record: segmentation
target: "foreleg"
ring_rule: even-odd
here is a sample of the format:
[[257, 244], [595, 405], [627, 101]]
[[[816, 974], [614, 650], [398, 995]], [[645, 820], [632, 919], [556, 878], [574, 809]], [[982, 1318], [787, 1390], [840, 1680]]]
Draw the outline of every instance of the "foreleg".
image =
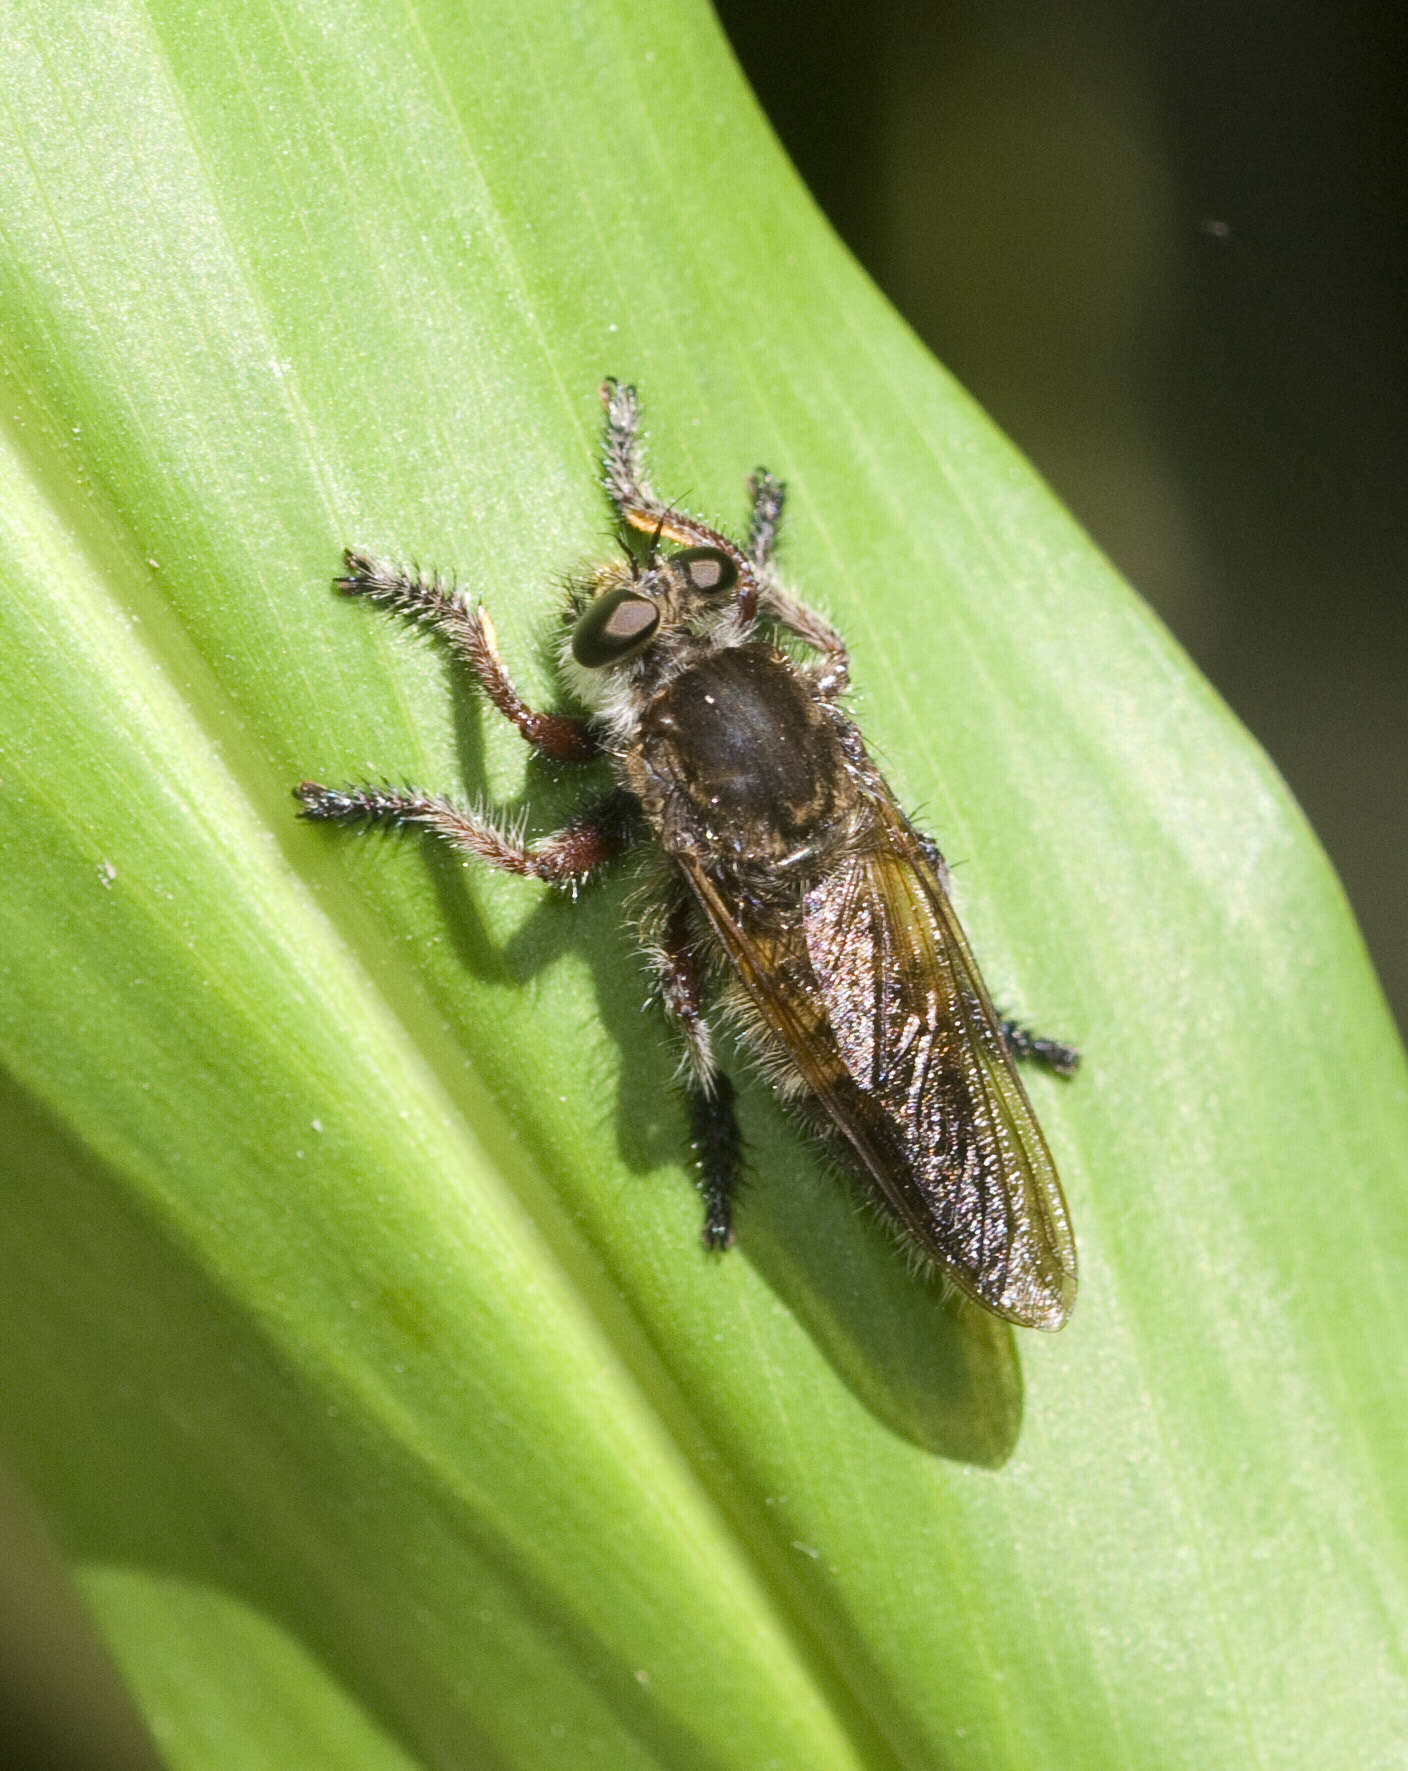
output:
[[345, 556], [346, 574], [334, 582], [345, 594], [358, 595], [435, 629], [447, 639], [454, 654], [472, 670], [490, 701], [536, 751], [558, 762], [586, 762], [600, 751], [586, 720], [568, 715], [538, 712], [529, 708], [514, 687], [499, 654], [495, 632], [486, 609], [470, 606], [458, 592], [448, 590], [438, 577], [405, 571], [349, 549]]
[[785, 483], [776, 479], [764, 468], [759, 467], [750, 477], [748, 483], [751, 505], [747, 544], [748, 554], [760, 573], [766, 574], [771, 568], [786, 495]]
[[740, 582], [739, 600], [747, 620], [752, 618], [761, 587], [751, 559], [735, 542], [697, 519], [662, 501], [651, 488], [644, 472], [639, 406], [634, 388], [609, 379], [600, 388], [605, 414], [603, 453], [603, 484], [624, 525], [682, 546], [706, 546], [721, 551], [736, 565]]
[[816, 663], [807, 667], [808, 675], [818, 692], [830, 699], [843, 694], [849, 685], [849, 656], [844, 640], [830, 622], [795, 598], [775, 580], [769, 578], [762, 586], [759, 602], [760, 611], [794, 633], [821, 655]]
[[748, 479], [751, 504], [747, 551], [759, 576], [759, 609], [821, 653], [820, 662], [808, 670], [817, 689], [829, 698], [843, 693], [849, 684], [849, 659], [845, 643], [831, 623], [793, 597], [777, 580], [771, 569], [784, 505], [786, 486], [761, 467]]

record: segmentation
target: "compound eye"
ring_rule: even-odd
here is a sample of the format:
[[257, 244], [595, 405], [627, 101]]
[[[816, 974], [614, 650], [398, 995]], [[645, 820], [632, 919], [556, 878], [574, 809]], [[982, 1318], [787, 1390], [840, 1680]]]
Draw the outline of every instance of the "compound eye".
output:
[[738, 584], [738, 570], [733, 560], [721, 550], [705, 546], [687, 548], [671, 556], [668, 564], [680, 573], [687, 588], [703, 596], [717, 596], [733, 590]]
[[661, 614], [658, 604], [626, 587], [604, 593], [594, 600], [579, 619], [572, 637], [572, 652], [577, 662], [586, 668], [597, 668], [623, 660], [642, 648], [653, 638], [660, 624]]

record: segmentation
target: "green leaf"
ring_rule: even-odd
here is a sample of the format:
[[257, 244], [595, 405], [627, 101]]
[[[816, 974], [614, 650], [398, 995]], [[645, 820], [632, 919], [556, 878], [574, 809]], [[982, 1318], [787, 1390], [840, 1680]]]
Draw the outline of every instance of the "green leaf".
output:
[[[700, 6], [185, 3], [12, 10], [3, 65], [0, 930], [6, 1167], [0, 1197], [0, 1422], [172, 1766], [971, 1767], [1387, 1766], [1408, 1732], [1404, 1655], [1408, 1096], [1402, 1057], [1334, 877], [1267, 762], [1023, 465], [925, 355], [825, 229], [757, 116], [709, 14]], [[1020, 1336], [945, 1303], [755, 1083], [743, 1095], [752, 1174], [734, 1255], [704, 1260], [668, 1050], [623, 926], [623, 876], [571, 903], [430, 852], [295, 823], [294, 781], [389, 776], [559, 816], [576, 798], [464, 694], [437, 650], [328, 588], [346, 543], [451, 569], [492, 607], [505, 653], [533, 698], [547, 700], [558, 580], [611, 545], [594, 468], [597, 381], [612, 372], [641, 386], [662, 488], [737, 527], [745, 472], [761, 459], [791, 484], [787, 569], [852, 639], [857, 709], [890, 775], [957, 864], [959, 901], [998, 998], [1086, 1050], [1078, 1080], [1031, 1084], [1065, 1179], [1082, 1251], [1083, 1296], [1061, 1337]]]

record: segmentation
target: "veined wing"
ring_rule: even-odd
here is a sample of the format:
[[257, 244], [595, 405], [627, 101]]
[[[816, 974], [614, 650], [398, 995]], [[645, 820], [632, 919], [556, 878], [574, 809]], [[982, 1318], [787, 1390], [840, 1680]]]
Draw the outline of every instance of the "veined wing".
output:
[[799, 928], [749, 930], [746, 911], [727, 902], [714, 881], [691, 869], [691, 882], [763, 1021], [786, 1047], [804, 1080], [866, 1171], [878, 1195], [920, 1248], [983, 1305], [1015, 1323], [1051, 1330], [1063, 1325], [1075, 1300], [1075, 1246], [1054, 1166], [957, 917], [934, 870], [896, 808], [882, 804], [874, 844], [844, 858], [805, 894]]

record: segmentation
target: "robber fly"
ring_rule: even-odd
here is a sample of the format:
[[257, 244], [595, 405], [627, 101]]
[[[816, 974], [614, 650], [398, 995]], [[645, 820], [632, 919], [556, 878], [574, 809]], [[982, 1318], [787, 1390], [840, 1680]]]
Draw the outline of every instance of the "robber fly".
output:
[[[654, 840], [639, 917], [640, 938], [666, 1011], [679, 1033], [709, 1249], [728, 1247], [742, 1156], [732, 1085], [716, 1059], [707, 1008], [715, 996], [780, 1092], [826, 1133], [912, 1244], [964, 1291], [1002, 1318], [1053, 1331], [1068, 1319], [1076, 1291], [1075, 1247], [1058, 1178], [1012, 1058], [1032, 1056], [1069, 1073], [1078, 1054], [997, 1015], [950, 900], [944, 859], [903, 814], [841, 704], [849, 666], [842, 636], [785, 588], [773, 564], [785, 487], [761, 469], [750, 480], [752, 516], [742, 545], [659, 499], [646, 481], [634, 389], [605, 382], [604, 486], [621, 521], [625, 555], [573, 588], [562, 639], [562, 676], [588, 715], [534, 712], [518, 696], [502, 663], [489, 615], [434, 579], [350, 551], [338, 587], [440, 631], [494, 705], [540, 754], [566, 764], [605, 758], [615, 784], [554, 834], [527, 844], [497, 820], [435, 795], [380, 786], [330, 788], [306, 781], [296, 791], [306, 819], [418, 826], [504, 871], [575, 887], [641, 835]], [[802, 663], [774, 643], [782, 629], [812, 654]]]

